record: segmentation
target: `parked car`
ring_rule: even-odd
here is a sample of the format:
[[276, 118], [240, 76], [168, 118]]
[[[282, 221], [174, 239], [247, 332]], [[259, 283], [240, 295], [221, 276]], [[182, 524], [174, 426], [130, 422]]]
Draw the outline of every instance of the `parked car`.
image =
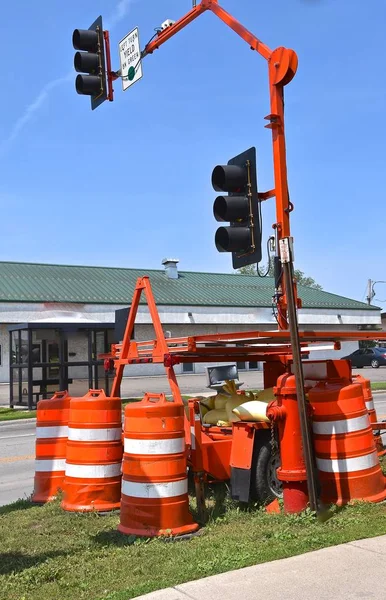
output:
[[375, 348], [370, 348], [360, 349], [343, 358], [351, 361], [353, 367], [357, 368], [361, 368], [366, 366], [370, 366], [374, 368], [378, 368], [380, 366], [386, 366], [386, 348], [373, 347]]

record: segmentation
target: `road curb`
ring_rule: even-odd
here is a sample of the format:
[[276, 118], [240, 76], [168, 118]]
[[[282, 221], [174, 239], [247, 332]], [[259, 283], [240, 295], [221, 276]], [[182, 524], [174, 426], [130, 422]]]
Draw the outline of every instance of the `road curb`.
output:
[[30, 418], [18, 419], [12, 420], [8, 420], [0, 421], [0, 427], [6, 425], [19, 423], [28, 422], [36, 423], [36, 417], [32, 417]]

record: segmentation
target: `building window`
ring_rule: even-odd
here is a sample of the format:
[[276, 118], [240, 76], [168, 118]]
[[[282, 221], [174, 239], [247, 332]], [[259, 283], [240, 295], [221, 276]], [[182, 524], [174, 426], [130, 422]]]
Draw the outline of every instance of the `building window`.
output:
[[182, 363], [182, 373], [193, 373], [194, 371], [194, 364], [192, 363]]
[[258, 368], [258, 362], [256, 361], [249, 361], [249, 370], [257, 370]]
[[40, 344], [32, 344], [32, 363], [40, 363], [41, 361], [41, 348]]

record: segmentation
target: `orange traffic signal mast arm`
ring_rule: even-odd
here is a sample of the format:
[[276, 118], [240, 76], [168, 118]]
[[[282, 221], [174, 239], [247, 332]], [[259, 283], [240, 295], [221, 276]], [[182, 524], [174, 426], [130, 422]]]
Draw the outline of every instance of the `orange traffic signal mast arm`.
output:
[[265, 118], [269, 121], [266, 127], [272, 129], [274, 180], [274, 189], [260, 196], [260, 200], [275, 196], [276, 202], [276, 222], [274, 226], [276, 242], [276, 253], [280, 258], [280, 268], [275, 276], [275, 292], [274, 299], [277, 306], [277, 317], [279, 330], [289, 329], [291, 342], [303, 447], [307, 474], [310, 506], [313, 511], [318, 509], [316, 475], [314, 470], [312, 445], [309, 426], [304, 384], [304, 380], [296, 309], [299, 305], [294, 277], [292, 250], [292, 240], [290, 236], [290, 213], [293, 207], [289, 197], [287, 173], [284, 121], [284, 86], [290, 82], [296, 73], [298, 62], [297, 55], [293, 50], [280, 47], [272, 51], [245, 28], [219, 5], [217, 0], [203, 0], [186, 15], [169, 27], [159, 33], [157, 37], [146, 46], [141, 56], [151, 53], [206, 10], [211, 10], [268, 62], [270, 101], [270, 114]]
[[142, 54], [142, 57], [153, 52], [174, 35], [194, 20], [205, 11], [210, 10], [216, 14], [220, 19], [232, 29], [250, 45], [251, 49], [255, 50], [267, 60], [271, 57], [272, 51], [255, 36], [250, 32], [218, 4], [218, 0], [202, 0], [200, 4], [195, 7], [171, 26], [160, 32], [157, 38], [146, 46]]
[[[251, 49], [256, 51], [268, 61], [270, 96], [270, 114], [265, 118], [269, 121], [266, 127], [272, 129], [274, 178], [275, 189], [260, 194], [260, 200], [265, 200], [272, 197], [276, 197], [276, 222], [274, 226], [276, 233], [276, 241], [277, 253], [279, 248], [279, 240], [290, 237], [290, 213], [293, 207], [289, 198], [287, 176], [284, 122], [284, 110], [283, 87], [291, 81], [296, 72], [298, 62], [296, 54], [293, 50], [280, 47], [273, 51], [249, 31], [219, 5], [218, 0], [202, 0], [199, 4], [172, 25], [160, 32], [154, 40], [147, 44], [141, 55], [142, 58], [147, 55], [152, 53], [168, 40], [207, 10], [211, 10], [215, 14], [247, 43]], [[287, 304], [285, 284], [282, 277], [275, 295], [278, 308], [278, 324], [280, 329], [288, 329], [287, 312]], [[295, 301], [297, 301], [295, 290]]]

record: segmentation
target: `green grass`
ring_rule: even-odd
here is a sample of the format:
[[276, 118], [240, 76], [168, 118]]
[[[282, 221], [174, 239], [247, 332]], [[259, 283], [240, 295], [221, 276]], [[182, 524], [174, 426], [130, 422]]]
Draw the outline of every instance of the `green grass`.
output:
[[30, 411], [26, 410], [14, 409], [4, 407], [0, 407], [0, 421], [6, 421], [20, 419], [27, 419], [36, 417], [36, 410], [32, 410]]
[[116, 530], [120, 515], [74, 514], [61, 511], [58, 501], [39, 508], [25, 500], [0, 508], [0, 600], [125, 600], [158, 589], [226, 571], [295, 555], [332, 545], [386, 533], [386, 504], [354, 504], [342, 509], [333, 509], [327, 522], [319, 522], [310, 511], [297, 516], [269, 515], [261, 510], [242, 511], [229, 502], [221, 503], [221, 493], [217, 493], [210, 521], [199, 536], [187, 541], [168, 543], [159, 539], [147, 540], [121, 535]]
[[374, 390], [386, 390], [386, 382], [372, 382], [371, 385], [371, 389]]

